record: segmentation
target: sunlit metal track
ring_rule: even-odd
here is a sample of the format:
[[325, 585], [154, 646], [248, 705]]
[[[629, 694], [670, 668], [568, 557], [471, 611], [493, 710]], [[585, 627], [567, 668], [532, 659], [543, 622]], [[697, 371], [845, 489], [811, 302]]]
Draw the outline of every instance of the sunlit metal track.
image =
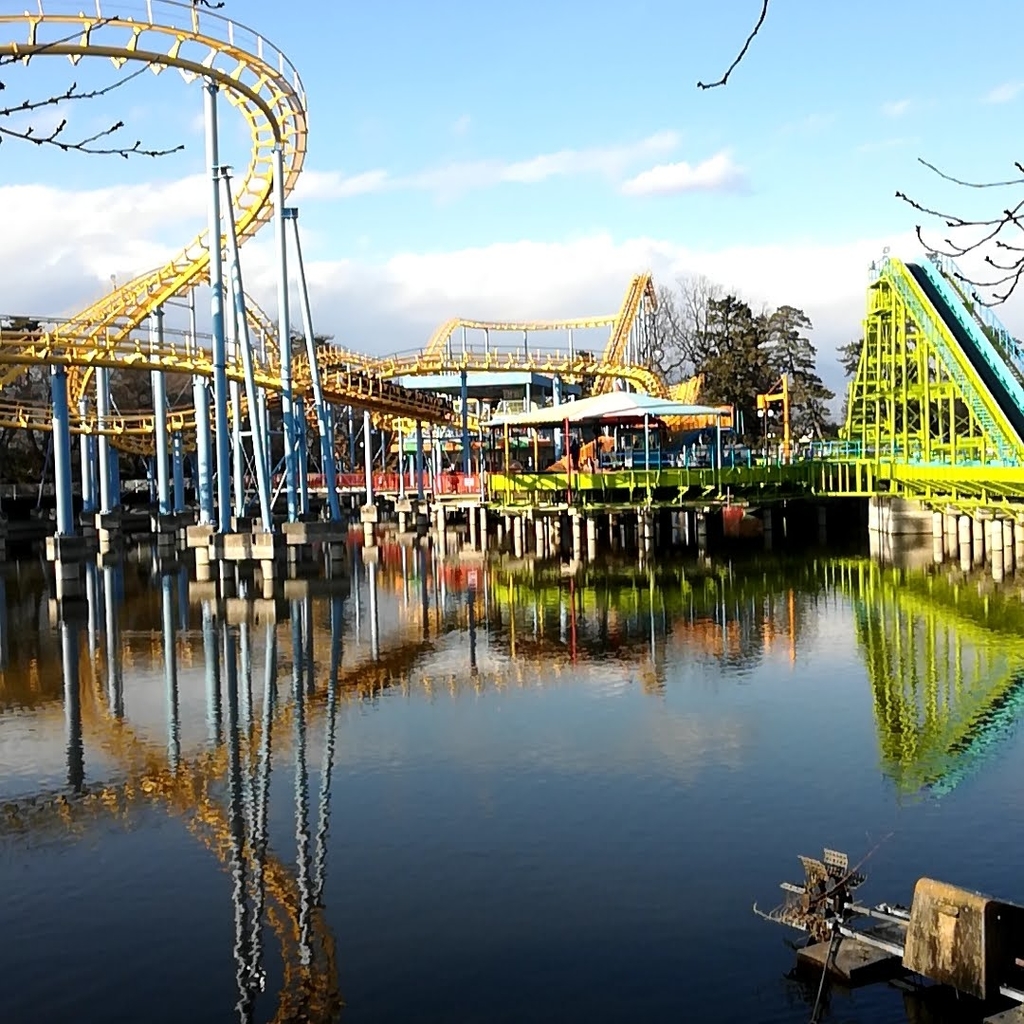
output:
[[[64, 56], [76, 62], [85, 57], [104, 57], [119, 68], [136, 62], [158, 73], [173, 67], [188, 81], [199, 79], [215, 82], [247, 122], [252, 140], [250, 163], [232, 193], [239, 242], [252, 237], [273, 213], [273, 154], [278, 145], [283, 151], [285, 195], [293, 190], [305, 159], [307, 140], [306, 98], [299, 74], [285, 55], [256, 32], [210, 10], [173, 0], [141, 0], [104, 11], [100, 0], [86, 13], [65, 2], [37, 0], [36, 11], [0, 15], [0, 55], [28, 60], [44, 56]], [[72, 369], [71, 392], [73, 408], [83, 395], [94, 366], [105, 365], [121, 369], [157, 369], [210, 376], [213, 371], [210, 351], [202, 346], [170, 345], [159, 351], [133, 335], [152, 312], [208, 277], [210, 254], [208, 232], [201, 232], [165, 265], [125, 283], [55, 328], [38, 336], [0, 336], [0, 363], [9, 368], [0, 379], [0, 388], [32, 365], [65, 365]], [[333, 376], [331, 400], [356, 402], [381, 413], [417, 415], [427, 419], [447, 418], [444, 403], [394, 387], [382, 388], [361, 373]], [[260, 385], [276, 391], [281, 388], [276, 347], [271, 344], [257, 370]], [[276, 335], [264, 313], [253, 305], [248, 314], [250, 322], [268, 341]]]

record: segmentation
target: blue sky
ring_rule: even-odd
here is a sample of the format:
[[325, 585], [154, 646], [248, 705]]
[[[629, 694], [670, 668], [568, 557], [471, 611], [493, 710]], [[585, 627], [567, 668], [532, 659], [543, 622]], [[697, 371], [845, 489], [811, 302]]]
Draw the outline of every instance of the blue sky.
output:
[[[300, 195], [319, 322], [350, 344], [373, 348], [417, 345], [435, 321], [451, 315], [571, 315], [615, 309], [630, 273], [650, 267], [667, 283], [679, 273], [706, 272], [756, 302], [803, 304], [815, 320], [828, 374], [831, 348], [858, 331], [867, 259], [887, 243], [905, 247], [916, 216], [893, 196], [898, 188], [928, 202], [966, 208], [988, 197], [953, 190], [915, 162], [919, 155], [965, 177], [1007, 177], [1020, 153], [1015, 130], [1024, 101], [1019, 49], [1024, 9], [1018, 0], [979, 0], [970, 10], [946, 0], [775, 1], [760, 35], [726, 88], [700, 93], [694, 82], [719, 76], [758, 15], [759, 0], [611, 3], [522, 0], [511, 6], [453, 1], [321, 5], [317, 20], [303, 13], [314, 6], [229, 0], [224, 12], [260, 30], [286, 52], [302, 72], [310, 103], [309, 175]], [[185, 152], [156, 161], [73, 158], [5, 142], [0, 149], [5, 185], [42, 184], [64, 222], [61, 266], [80, 263], [81, 282], [53, 274], [54, 287], [21, 285], [59, 310], [107, 277], [100, 264], [123, 271], [203, 225], [201, 185], [193, 209], [142, 220], [114, 207], [104, 220], [111, 191], [152, 186], [156, 197], [203, 169], [199, 90], [166, 73], [70, 114], [82, 128], [123, 116], [129, 134], [154, 145], [185, 144]], [[67, 64], [55, 60], [8, 72], [5, 100], [70, 78]], [[226, 110], [223, 135], [229, 160], [244, 165], [246, 134]], [[66, 193], [78, 207], [96, 201], [96, 230], [67, 225]], [[82, 82], [110, 78], [109, 66], [74, 69]], [[0, 285], [0, 307], [12, 305], [19, 284]], [[40, 229], [39, 260], [52, 263], [55, 252]], [[252, 280], [263, 281], [257, 255]]]

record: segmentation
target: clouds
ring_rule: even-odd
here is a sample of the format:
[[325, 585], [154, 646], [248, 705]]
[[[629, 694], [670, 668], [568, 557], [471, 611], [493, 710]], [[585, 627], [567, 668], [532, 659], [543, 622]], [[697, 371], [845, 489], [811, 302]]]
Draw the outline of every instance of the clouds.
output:
[[728, 151], [723, 151], [694, 166], [685, 161], [659, 165], [642, 172], [621, 184], [621, 191], [624, 195], [637, 196], [654, 196], [675, 195], [696, 191], [716, 191], [734, 189], [746, 183], [745, 171], [735, 163]]
[[895, 101], [888, 101], [882, 104], [881, 109], [882, 114], [889, 118], [896, 119], [906, 115], [913, 105], [911, 100], [907, 98], [903, 98]]
[[985, 102], [993, 104], [1001, 104], [1013, 101], [1024, 89], [1024, 81], [1009, 81], [1001, 84], [992, 89], [984, 98]]
[[682, 143], [678, 131], [663, 130], [628, 143], [580, 148], [565, 148], [516, 160], [483, 159], [454, 161], [405, 174], [376, 169], [350, 175], [335, 171], [305, 171], [299, 186], [300, 199], [346, 199], [373, 193], [409, 191], [428, 192], [445, 201], [475, 191], [506, 185], [529, 186], [561, 179], [596, 176], [616, 186], [623, 195], [668, 195], [697, 190], [731, 189], [744, 180], [745, 175], [726, 150], [694, 165], [685, 161], [658, 164], [630, 176], [629, 172], [649, 161], [674, 153]]

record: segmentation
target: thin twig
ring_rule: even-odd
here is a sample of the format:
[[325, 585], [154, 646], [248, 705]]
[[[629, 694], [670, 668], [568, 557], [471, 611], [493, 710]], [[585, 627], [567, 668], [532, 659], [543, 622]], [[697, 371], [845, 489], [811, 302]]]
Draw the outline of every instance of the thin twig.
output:
[[[950, 175], [919, 156], [917, 161], [945, 180], [961, 186], [978, 189], [1001, 187], [1021, 184], [1024, 179], [1019, 178], [995, 182], [984, 182], [980, 183], [963, 180]], [[1024, 173], [1020, 163], [1014, 165]]]
[[762, 7], [759, 18], [736, 57], [719, 80], [709, 83], [698, 81], [697, 86], [701, 91], [725, 85], [731, 74], [744, 58], [752, 42], [760, 30], [767, 16], [770, 0], [762, 0]]

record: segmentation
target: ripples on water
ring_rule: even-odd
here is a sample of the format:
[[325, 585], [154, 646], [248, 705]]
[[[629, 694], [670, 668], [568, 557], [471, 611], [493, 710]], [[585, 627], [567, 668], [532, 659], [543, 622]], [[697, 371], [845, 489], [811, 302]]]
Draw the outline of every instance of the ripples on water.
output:
[[[435, 565], [426, 551], [390, 548], [370, 567], [355, 548], [344, 579], [289, 583], [285, 599], [213, 601], [183, 573], [159, 575], [144, 555], [88, 576], [87, 601], [58, 617], [38, 563], [11, 564], [0, 590], [0, 867], [4, 884], [0, 1021], [501, 1021], [624, 1020], [807, 1021], [814, 993], [786, 976], [794, 962], [786, 934], [754, 918], [751, 902], [771, 903], [780, 880], [799, 876], [796, 855], [834, 846], [857, 856], [893, 831], [869, 865], [868, 898], [907, 900], [920, 873], [1020, 900], [1021, 797], [1024, 606], [1016, 583], [993, 584], [940, 569], [914, 574], [855, 559], [719, 560], [646, 568], [614, 563], [565, 579], [554, 569]], [[949, 1019], [886, 987], [831, 996], [830, 1020], [914, 1022]]]

